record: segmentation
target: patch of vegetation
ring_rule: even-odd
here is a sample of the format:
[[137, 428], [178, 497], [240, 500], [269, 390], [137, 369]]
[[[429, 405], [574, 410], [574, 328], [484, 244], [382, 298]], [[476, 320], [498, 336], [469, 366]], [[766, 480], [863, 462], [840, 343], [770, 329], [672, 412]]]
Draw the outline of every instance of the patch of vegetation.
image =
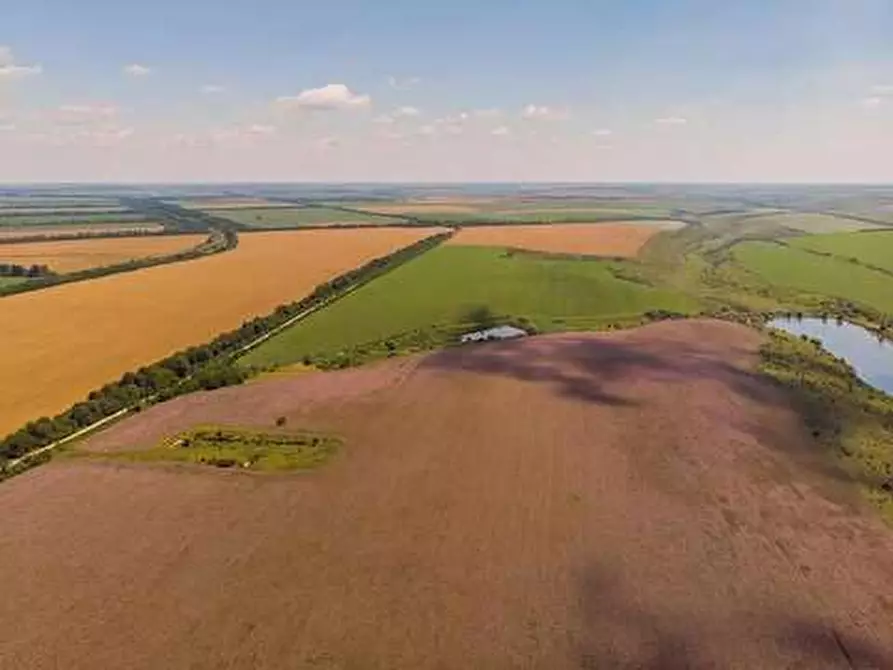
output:
[[476, 330], [479, 323], [469, 315], [472, 308], [485, 307], [494, 317], [494, 323], [510, 323], [523, 317], [544, 331], [585, 329], [641, 318], [647, 311], [658, 310], [689, 314], [699, 310], [699, 303], [675, 291], [623, 279], [615, 273], [621, 262], [517, 253], [498, 248], [447, 246], [431, 251], [268, 340], [241, 361], [245, 366], [261, 368], [297, 362], [307, 357], [316, 365], [328, 359], [367, 359], [366, 355], [354, 356], [356, 347], [380, 350], [381, 343], [396, 342], [396, 351], [404, 351], [399, 342], [409, 341], [412, 349], [449, 341], [459, 329]]
[[844, 467], [860, 485], [867, 497], [881, 512], [887, 522], [893, 525], [893, 398], [863, 383], [847, 363], [825, 351], [817, 341], [770, 331], [769, 340], [761, 349], [761, 371], [792, 390], [807, 424], [817, 442], [839, 458]]
[[789, 241], [790, 245], [796, 248], [803, 249], [823, 255], [832, 256], [842, 260], [867, 266], [893, 273], [893, 230], [885, 231], [868, 231], [857, 233], [850, 233], [804, 236]]
[[157, 447], [145, 450], [95, 454], [81, 451], [74, 453], [75, 457], [81, 457], [139, 462], [179, 462], [228, 469], [238, 469], [264, 472], [301, 470], [319, 466], [334, 454], [340, 445], [340, 441], [334, 437], [315, 433], [278, 430], [274, 432], [219, 426], [208, 426], [195, 428], [163, 441]]
[[116, 211], [77, 213], [79, 212], [31, 214], [24, 211], [13, 213], [0, 211], [0, 227], [7, 226], [21, 227], [31, 225], [52, 225], [56, 226], [69, 225], [76, 225], [81, 226], [93, 223], [106, 223], [139, 222], [148, 220], [144, 214], [131, 211]]

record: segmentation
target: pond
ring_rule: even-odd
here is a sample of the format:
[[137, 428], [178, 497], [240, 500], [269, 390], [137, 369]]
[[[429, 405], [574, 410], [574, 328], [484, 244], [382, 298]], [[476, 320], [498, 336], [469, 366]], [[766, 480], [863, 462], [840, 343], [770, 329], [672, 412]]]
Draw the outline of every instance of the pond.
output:
[[803, 335], [820, 340], [825, 348], [835, 355], [846, 360], [854, 369], [861, 379], [874, 387], [893, 395], [893, 343], [877, 339], [877, 335], [861, 327], [845, 322], [838, 322], [833, 319], [824, 320], [817, 318], [785, 318], [772, 319], [770, 326], [798, 336]]

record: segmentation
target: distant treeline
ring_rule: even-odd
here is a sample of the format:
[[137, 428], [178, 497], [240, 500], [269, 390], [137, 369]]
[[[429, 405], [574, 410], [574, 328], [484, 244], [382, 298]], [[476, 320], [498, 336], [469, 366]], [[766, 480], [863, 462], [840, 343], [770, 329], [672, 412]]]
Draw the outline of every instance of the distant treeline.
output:
[[[298, 302], [281, 305], [268, 315], [247, 321], [238, 329], [221, 335], [207, 344], [186, 349], [156, 363], [125, 374], [120, 380], [90, 393], [87, 400], [80, 402], [54, 418], [45, 417], [29, 423], [0, 442], [0, 463], [22, 457], [30, 452], [53, 443], [124, 409], [141, 407], [141, 403], [158, 402], [199, 390], [208, 390], [241, 383], [248, 376], [245, 370], [234, 364], [236, 358], [251, 343], [304, 312], [332, 300], [431, 249], [450, 237], [452, 233], [444, 233], [420, 241], [352, 270], [316, 287], [312, 293]], [[0, 464], [0, 479], [7, 469]]]
[[192, 210], [155, 198], [122, 198], [122, 203], [131, 209], [145, 215], [147, 219], [158, 221], [167, 229], [185, 232], [206, 232], [211, 230], [234, 231], [244, 230], [249, 227], [243, 224], [199, 210]]
[[34, 278], [52, 276], [56, 275], [47, 265], [37, 264], [33, 264], [28, 266], [17, 264], [4, 263], [0, 262], [0, 277]]
[[120, 238], [143, 237], [171, 236], [185, 234], [193, 234], [174, 230], [122, 229], [124, 230], [106, 231], [99, 230], [93, 231], [84, 231], [76, 233], [57, 233], [33, 234], [24, 236], [7, 238], [0, 237], [0, 245], [42, 242], [69, 241], [74, 240]]
[[112, 265], [90, 268], [62, 275], [56, 274], [42, 275], [27, 282], [0, 288], [0, 297], [67, 283], [97, 278], [114, 274], [192, 259], [233, 249], [238, 245], [238, 237], [234, 231], [215, 231], [200, 245], [177, 253], [165, 256], [140, 258]]

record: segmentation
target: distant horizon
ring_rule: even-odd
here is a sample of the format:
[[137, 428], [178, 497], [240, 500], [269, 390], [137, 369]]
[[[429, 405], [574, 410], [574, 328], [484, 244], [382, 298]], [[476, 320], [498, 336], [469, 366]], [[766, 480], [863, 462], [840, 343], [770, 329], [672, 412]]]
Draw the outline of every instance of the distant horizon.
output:
[[58, 181], [0, 182], [0, 188], [111, 186], [117, 187], [134, 186], [225, 186], [229, 185], [252, 186], [268, 185], [357, 186], [451, 186], [474, 185], [589, 186], [632, 186], [636, 185], [685, 186], [771, 186], [775, 187], [794, 186], [838, 186], [893, 187], [893, 181], [700, 181], [640, 180], [611, 181], [607, 180], [426, 180], [413, 181], [395, 180], [243, 180], [184, 180], [178, 181], [147, 180], [143, 181]]

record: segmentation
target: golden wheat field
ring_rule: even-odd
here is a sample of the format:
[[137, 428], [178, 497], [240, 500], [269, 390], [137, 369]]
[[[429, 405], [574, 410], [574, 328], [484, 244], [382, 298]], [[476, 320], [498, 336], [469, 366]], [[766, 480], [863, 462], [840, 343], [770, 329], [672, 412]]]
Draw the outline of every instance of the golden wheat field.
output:
[[272, 311], [276, 306], [306, 296], [318, 284], [366, 262], [439, 231], [435, 229], [377, 229], [285, 231], [241, 235], [238, 248], [228, 253], [0, 298], [0, 320], [3, 324], [3, 346], [0, 350], [0, 434], [8, 433], [34, 418], [57, 413], [85, 397], [88, 392], [182, 348], [208, 341], [218, 334], [237, 327], [246, 319]]
[[447, 243], [451, 244], [475, 246], [493, 246], [515, 248], [552, 253], [562, 253], [616, 257], [634, 257], [645, 243], [664, 228], [660, 225], [645, 225], [595, 223], [591, 224], [565, 224], [545, 225], [539, 224], [512, 226], [485, 226], [464, 228]]
[[0, 262], [12, 263], [22, 265], [46, 265], [58, 273], [68, 273], [98, 267], [114, 265], [136, 259], [169, 255], [190, 249], [202, 243], [208, 237], [203, 234], [190, 235], [152, 236], [30, 242], [0, 246]]
[[94, 223], [82, 225], [72, 225], [68, 224], [60, 225], [49, 224], [45, 225], [33, 224], [18, 226], [0, 227], [0, 240], [13, 239], [38, 236], [51, 237], [67, 235], [97, 235], [122, 232], [158, 232], [163, 230], [163, 226], [159, 223], [149, 222], [122, 222], [120, 223]]

